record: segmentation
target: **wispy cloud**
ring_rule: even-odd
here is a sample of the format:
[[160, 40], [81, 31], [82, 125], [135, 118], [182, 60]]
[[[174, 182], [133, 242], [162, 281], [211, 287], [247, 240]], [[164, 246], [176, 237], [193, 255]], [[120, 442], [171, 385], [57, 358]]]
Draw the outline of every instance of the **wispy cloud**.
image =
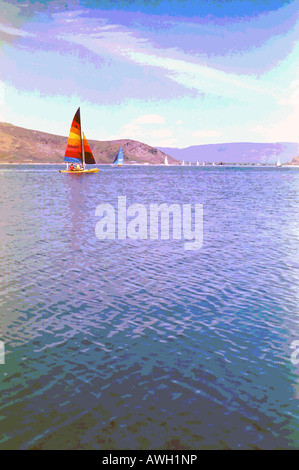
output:
[[[217, 69], [196, 63], [192, 63], [188, 57], [188, 60], [174, 59], [170, 57], [165, 57], [150, 53], [143, 53], [121, 48], [121, 54], [128, 57], [143, 66], [147, 65], [160, 68], [166, 71], [169, 78], [174, 80], [188, 88], [193, 88], [203, 93], [208, 93], [236, 98], [238, 90], [243, 93], [250, 92], [269, 95], [276, 96], [278, 90], [269, 84], [261, 83], [257, 80], [245, 75], [238, 75], [227, 73]], [[246, 95], [242, 97], [246, 100], [248, 98]]]
[[5, 87], [4, 83], [0, 81], [0, 104], [2, 105], [4, 104], [5, 92]]
[[299, 105], [299, 69], [298, 72], [298, 78], [292, 81], [287, 89], [285, 90], [283, 95], [279, 101], [279, 104], [286, 105], [294, 106], [298, 107]]
[[156, 47], [148, 38], [134, 32], [118, 24], [111, 25], [103, 24], [91, 27], [84, 31], [83, 23], [79, 22], [80, 26], [79, 33], [75, 35], [70, 31], [65, 31], [59, 38], [84, 47], [96, 54], [101, 55], [106, 52], [112, 56], [145, 67], [155, 68], [164, 74], [165, 78], [173, 81], [187, 89], [195, 90], [199, 93], [206, 93], [246, 101], [251, 100], [253, 95], [265, 95], [278, 98], [280, 87], [278, 83], [271, 82], [264, 78], [256, 78], [248, 75], [229, 73], [223, 70], [208, 65], [198, 57], [194, 57], [181, 51], [178, 47], [172, 48], [166, 48]]
[[[143, 139], [144, 142], [153, 143], [157, 146], [165, 146], [176, 145], [178, 142], [174, 134], [173, 130], [168, 128], [166, 120], [163, 116], [156, 114], [147, 114], [145, 115], [141, 115], [122, 126], [118, 138], [129, 138], [137, 140]], [[111, 139], [115, 139], [117, 136], [110, 136]]]
[[5, 24], [0, 23], [0, 34], [1, 32], [3, 33], [14, 36], [18, 36], [26, 38], [27, 37], [34, 37], [35, 35], [33, 34], [20, 29], [15, 28], [11, 26], [3, 25]]

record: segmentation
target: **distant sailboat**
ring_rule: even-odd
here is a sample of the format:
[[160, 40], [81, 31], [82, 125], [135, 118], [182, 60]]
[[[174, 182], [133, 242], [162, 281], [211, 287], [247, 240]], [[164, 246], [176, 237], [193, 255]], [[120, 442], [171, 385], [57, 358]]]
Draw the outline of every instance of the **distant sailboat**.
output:
[[280, 161], [280, 160], [278, 155], [277, 164], [276, 162], [276, 167], [281, 167], [282, 165]]
[[213, 161], [212, 166], [215, 166], [215, 163]]
[[116, 158], [113, 163], [114, 165], [121, 166], [124, 164], [124, 157], [123, 152], [121, 147], [120, 146], [117, 157]]
[[205, 162], [203, 160], [202, 165], [203, 166], [205, 166]]
[[182, 162], [182, 166], [186, 165], [185, 164], [184, 159]]
[[191, 162], [189, 162], [189, 166], [191, 166]]
[[[66, 149], [64, 158], [64, 162], [66, 162], [67, 166], [66, 170], [58, 170], [62, 173], [82, 174], [85, 173], [96, 173], [100, 170], [97, 168], [86, 170], [85, 167], [86, 164], [96, 164], [96, 162], [93, 155], [84, 133], [82, 134], [81, 126], [80, 107], [79, 107], [73, 119], [70, 131]], [[74, 168], [74, 164], [76, 165]]]
[[169, 165], [167, 155], [165, 158], [165, 165]]
[[197, 160], [196, 166], [199, 166], [199, 162]]

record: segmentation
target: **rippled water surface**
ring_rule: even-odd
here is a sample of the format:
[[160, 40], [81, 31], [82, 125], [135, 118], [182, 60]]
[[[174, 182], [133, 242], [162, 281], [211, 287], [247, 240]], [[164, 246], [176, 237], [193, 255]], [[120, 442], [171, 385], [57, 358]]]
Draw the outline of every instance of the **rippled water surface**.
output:
[[[101, 167], [96, 175], [66, 175], [58, 173], [59, 166], [0, 166], [0, 271], [1, 275], [0, 320], [0, 339], [5, 342], [6, 362], [0, 368], [1, 403], [0, 408], [0, 449], [252, 449], [297, 448], [299, 439], [298, 408], [299, 389], [298, 366], [291, 363], [292, 341], [299, 340], [298, 321], [298, 203], [299, 170], [290, 168], [184, 167]], [[204, 204], [204, 244], [199, 251], [185, 251], [183, 240], [97, 240], [94, 228], [99, 219], [94, 212], [99, 203], [108, 203], [117, 209], [117, 197], [127, 196], [127, 206], [133, 203]]]

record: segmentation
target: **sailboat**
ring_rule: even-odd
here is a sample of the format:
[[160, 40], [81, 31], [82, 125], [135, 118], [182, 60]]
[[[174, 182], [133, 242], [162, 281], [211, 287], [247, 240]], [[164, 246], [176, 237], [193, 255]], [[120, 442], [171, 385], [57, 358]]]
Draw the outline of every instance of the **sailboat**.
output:
[[100, 170], [98, 168], [94, 168], [87, 170], [85, 167], [86, 164], [96, 164], [96, 162], [84, 133], [82, 134], [81, 126], [80, 107], [79, 107], [73, 119], [71, 126], [64, 158], [64, 162], [66, 162], [67, 166], [66, 170], [58, 170], [62, 173], [80, 174], [91, 173], [96, 173]]
[[278, 155], [277, 164], [276, 162], [276, 167], [281, 167], [282, 165], [280, 161], [280, 160]]
[[199, 162], [197, 160], [196, 166], [199, 166]]
[[165, 165], [169, 165], [167, 156], [165, 156]]
[[121, 147], [120, 146], [118, 153], [118, 154], [113, 163], [114, 165], [121, 166], [124, 164], [124, 157], [123, 152]]
[[185, 164], [184, 159], [182, 162], [182, 166], [186, 165]]

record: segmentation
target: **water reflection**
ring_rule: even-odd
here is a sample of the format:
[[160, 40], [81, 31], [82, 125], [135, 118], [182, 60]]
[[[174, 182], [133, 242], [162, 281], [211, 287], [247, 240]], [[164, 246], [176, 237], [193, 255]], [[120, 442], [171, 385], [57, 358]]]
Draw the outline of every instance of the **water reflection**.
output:
[[[1, 412], [4, 432], [0, 440], [0, 448], [170, 449], [237, 448], [296, 448], [298, 431], [298, 401], [294, 399], [294, 385], [297, 380], [297, 371], [290, 361], [290, 338], [296, 338], [298, 297], [296, 286], [294, 219], [297, 201], [291, 195], [299, 183], [297, 173], [250, 169], [193, 169], [140, 167], [117, 170], [104, 166], [97, 175], [67, 176], [50, 167], [45, 178], [40, 168], [7, 173], [1, 183], [3, 190], [0, 202], [1, 228], [0, 267], [4, 277], [1, 299], [0, 325], [7, 344], [8, 360], [1, 371]], [[99, 242], [94, 234], [96, 205], [105, 202], [116, 204], [118, 195], [126, 195], [128, 203], [204, 203], [204, 247], [196, 253], [186, 252], [182, 244], [175, 241], [121, 240]]]

